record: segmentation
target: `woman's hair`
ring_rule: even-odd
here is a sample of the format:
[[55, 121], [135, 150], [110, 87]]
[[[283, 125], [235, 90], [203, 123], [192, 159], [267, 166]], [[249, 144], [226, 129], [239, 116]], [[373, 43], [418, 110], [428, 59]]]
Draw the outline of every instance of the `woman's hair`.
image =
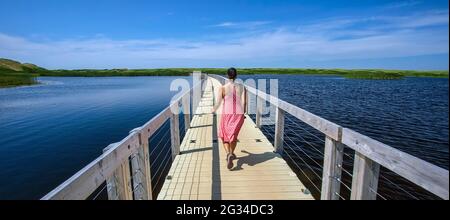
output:
[[236, 69], [232, 67], [233, 68], [229, 68], [227, 71], [228, 78], [233, 80], [236, 79], [237, 75], [237, 71]]

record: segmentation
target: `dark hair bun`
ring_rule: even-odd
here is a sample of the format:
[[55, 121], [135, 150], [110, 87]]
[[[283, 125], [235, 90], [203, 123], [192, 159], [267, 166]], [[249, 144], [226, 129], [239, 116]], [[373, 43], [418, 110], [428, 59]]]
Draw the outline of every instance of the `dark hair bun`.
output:
[[234, 68], [229, 68], [227, 71], [228, 78], [231, 79], [235, 79], [237, 75], [237, 70]]

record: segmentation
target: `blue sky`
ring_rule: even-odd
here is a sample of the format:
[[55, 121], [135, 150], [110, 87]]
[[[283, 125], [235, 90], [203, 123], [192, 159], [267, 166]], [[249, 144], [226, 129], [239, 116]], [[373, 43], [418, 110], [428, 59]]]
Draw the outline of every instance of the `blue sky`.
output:
[[289, 67], [419, 69], [448, 69], [449, 47], [449, 23], [448, 0], [421, 0], [389, 1], [377, 0], [343, 1], [257, 0], [195, 1], [167, 0], [163, 1], [115, 0], [98, 0], [94, 1], [80, 0], [0, 0], [2, 11], [0, 15], [0, 56], [36, 64], [51, 69], [65, 68], [69, 69], [86, 68], [149, 68], [172, 67]]

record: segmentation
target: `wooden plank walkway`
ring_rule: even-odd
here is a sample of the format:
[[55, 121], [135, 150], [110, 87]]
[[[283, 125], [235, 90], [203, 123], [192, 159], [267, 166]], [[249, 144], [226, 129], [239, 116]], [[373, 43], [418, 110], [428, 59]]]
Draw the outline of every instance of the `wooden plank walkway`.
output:
[[181, 154], [175, 158], [161, 191], [158, 196], [158, 200], [263, 200], [313, 200], [312, 194], [304, 193], [305, 188], [280, 155], [273, 152], [273, 146], [256, 126], [248, 115], [238, 138], [239, 142], [236, 151], [237, 158], [234, 162], [234, 167], [231, 171], [226, 168], [226, 156], [222, 144], [217, 139], [217, 126], [219, 122], [214, 115], [210, 113], [213, 105], [213, 94], [212, 84], [216, 93], [221, 84], [216, 80], [209, 77], [206, 88], [197, 110], [191, 122], [191, 127], [187, 132], [180, 148]]

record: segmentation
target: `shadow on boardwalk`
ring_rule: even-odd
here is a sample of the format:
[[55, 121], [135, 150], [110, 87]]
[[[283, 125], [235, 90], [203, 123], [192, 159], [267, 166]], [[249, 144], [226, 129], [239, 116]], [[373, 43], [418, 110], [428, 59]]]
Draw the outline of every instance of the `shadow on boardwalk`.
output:
[[260, 163], [262, 163], [270, 160], [276, 157], [280, 157], [278, 155], [272, 152], [266, 152], [258, 154], [254, 154], [245, 150], [243, 150], [240, 152], [248, 154], [246, 156], [240, 157], [237, 158], [237, 162], [236, 167], [233, 168], [232, 171], [236, 171], [243, 170], [242, 166], [245, 164], [247, 164], [249, 166], [254, 166]]

